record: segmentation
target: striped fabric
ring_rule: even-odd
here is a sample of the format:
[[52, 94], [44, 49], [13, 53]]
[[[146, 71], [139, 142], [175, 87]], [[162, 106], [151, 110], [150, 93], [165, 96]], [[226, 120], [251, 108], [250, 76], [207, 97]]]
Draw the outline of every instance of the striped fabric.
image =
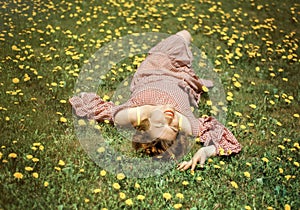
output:
[[130, 99], [122, 105], [116, 106], [111, 102], [105, 102], [98, 96], [94, 93], [86, 93], [71, 98], [70, 102], [77, 116], [94, 119], [100, 122], [106, 120], [113, 122], [115, 113], [123, 109], [145, 105], [161, 105], [168, 104], [173, 106], [175, 110], [186, 116], [191, 123], [193, 135], [199, 137], [204, 146], [216, 145], [218, 155], [228, 155], [232, 153], [238, 153], [242, 148], [232, 133], [223, 125], [215, 119], [211, 117], [203, 118], [196, 118], [191, 110], [191, 106], [198, 107], [203, 84], [211, 88], [213, 82], [199, 79], [194, 72], [191, 66], [193, 57], [189, 47], [189, 43], [181, 36], [178, 33], [167, 38], [159, 43], [149, 51], [149, 54], [139, 67], [136, 72], [132, 80], [130, 88], [131, 92]]

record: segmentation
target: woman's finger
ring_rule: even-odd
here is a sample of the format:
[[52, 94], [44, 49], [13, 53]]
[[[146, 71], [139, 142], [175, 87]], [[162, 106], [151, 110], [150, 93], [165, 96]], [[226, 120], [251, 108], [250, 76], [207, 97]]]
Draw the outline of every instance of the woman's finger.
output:
[[191, 160], [189, 162], [185, 161], [179, 164], [177, 168], [178, 170], [182, 170], [182, 171], [186, 170], [190, 167], [192, 163]]
[[191, 160], [188, 162], [187, 163], [183, 168], [182, 170], [184, 171], [191, 167], [192, 163], [192, 160]]

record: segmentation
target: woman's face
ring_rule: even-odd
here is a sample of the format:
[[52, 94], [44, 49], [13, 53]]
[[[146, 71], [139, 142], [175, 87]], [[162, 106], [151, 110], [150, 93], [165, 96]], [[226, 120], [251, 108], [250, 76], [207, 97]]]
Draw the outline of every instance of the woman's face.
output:
[[178, 117], [174, 108], [168, 105], [161, 105], [163, 106], [158, 106], [151, 112], [149, 120], [150, 122], [149, 132], [150, 136], [154, 139], [161, 138], [159, 139], [171, 140], [175, 140], [179, 129], [178, 126], [179, 122]]

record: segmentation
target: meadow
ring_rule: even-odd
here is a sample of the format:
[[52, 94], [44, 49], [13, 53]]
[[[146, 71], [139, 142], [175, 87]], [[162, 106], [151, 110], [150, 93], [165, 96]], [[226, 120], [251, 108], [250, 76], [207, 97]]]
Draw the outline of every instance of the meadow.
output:
[[[127, 1], [123, 0], [61, 0], [37, 0], [33, 1], [17, 0], [6, 0], [0, 2], [0, 191], [0, 209], [186, 209], [269, 209], [300, 209], [300, 179], [299, 175], [300, 157], [300, 105], [299, 79], [300, 57], [299, 43], [300, 25], [300, 3], [296, 0], [279, 1], [263, 0], [188, 0], [184, 1], [154, 0]], [[112, 173], [95, 163], [84, 150], [76, 136], [71, 106], [68, 101], [76, 92], [74, 88], [83, 66], [92, 55], [107, 44], [122, 37], [136, 33], [149, 32], [172, 34], [183, 29], [189, 30], [193, 38], [193, 45], [200, 49], [212, 63], [214, 72], [221, 79], [227, 104], [225, 125], [233, 132], [243, 147], [242, 152], [236, 155], [210, 158], [203, 169], [198, 168], [194, 173], [177, 171], [175, 166], [161, 175], [147, 178], [128, 177], [122, 173]], [[105, 78], [101, 78], [100, 96], [109, 101], [123, 75], [131, 75], [145, 56], [141, 55], [134, 55], [114, 68]], [[107, 124], [95, 125], [98, 130], [106, 133], [112, 141], [122, 144], [116, 131]], [[201, 99], [201, 114], [214, 115], [215, 110], [207, 93]], [[188, 160], [193, 153], [189, 153], [184, 159]], [[194, 150], [202, 146], [196, 142]]]

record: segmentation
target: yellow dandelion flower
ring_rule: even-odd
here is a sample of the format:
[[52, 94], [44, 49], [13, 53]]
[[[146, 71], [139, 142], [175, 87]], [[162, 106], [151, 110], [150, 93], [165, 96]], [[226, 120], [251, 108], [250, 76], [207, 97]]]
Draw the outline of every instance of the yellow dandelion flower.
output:
[[85, 120], [83, 119], [79, 119], [78, 121], [78, 125], [81, 126], [85, 126], [86, 124]]
[[219, 153], [220, 155], [224, 155], [225, 153], [224, 149], [223, 148], [219, 148]]
[[57, 171], [61, 171], [61, 168], [59, 167], [55, 167], [53, 168]]
[[292, 115], [294, 116], [292, 117], [299, 118], [300, 116], [300, 115], [296, 113]]
[[284, 209], [285, 210], [291, 210], [291, 206], [289, 204], [285, 204]]
[[247, 170], [245, 173], [244, 171], [244, 176], [248, 178], [252, 177], [251, 176], [251, 175]]
[[298, 142], [296, 142], [296, 144], [295, 142], [293, 146], [298, 149], [300, 149], [300, 146]]
[[21, 81], [17, 78], [13, 78], [12, 81], [14, 84], [17, 84]]
[[163, 193], [163, 198], [167, 200], [170, 200], [172, 197], [173, 196], [169, 193]]
[[234, 85], [235, 87], [240, 88], [242, 86], [240, 82], [236, 81], [235, 80]]
[[137, 189], [141, 188], [140, 187], [140, 184], [137, 183], [136, 182], [134, 187]]
[[64, 117], [60, 117], [60, 122], [65, 123], [67, 122], [67, 119]]
[[107, 101], [111, 98], [107, 95], [104, 95], [102, 99], [105, 101]]
[[20, 51], [20, 49], [15, 45], [14, 45], [10, 48], [14, 51]]
[[105, 176], [107, 172], [105, 170], [101, 170], [100, 173], [101, 176]]
[[85, 198], [84, 201], [86, 203], [90, 202], [91, 201], [87, 198]]
[[184, 181], [183, 180], [182, 185], [186, 186], [190, 184], [189, 183], [188, 181]]
[[297, 167], [299, 167], [300, 164], [298, 164], [300, 163], [295, 161], [293, 164]]
[[31, 155], [26, 155], [26, 158], [29, 160], [33, 158], [33, 156]]
[[282, 174], [283, 174], [284, 170], [281, 168], [279, 168], [279, 173]]
[[118, 173], [120, 174], [117, 174], [117, 179], [119, 180], [123, 180], [125, 177], [126, 176], [122, 173]]
[[126, 198], [126, 194], [122, 192], [121, 193], [120, 191], [119, 196], [121, 199], [125, 199]]
[[145, 198], [145, 196], [143, 195], [138, 195], [137, 198], [139, 200], [144, 200]]
[[249, 206], [245, 206], [245, 210], [251, 210], [251, 207]]
[[211, 100], [207, 100], [206, 103], [209, 107], [210, 106], [212, 105], [212, 101]]
[[126, 205], [131, 206], [133, 205], [133, 203], [132, 199], [127, 199], [125, 202]]
[[214, 168], [218, 169], [222, 168], [218, 165], [214, 165]]
[[19, 172], [15, 172], [13, 176], [18, 179], [22, 179], [23, 178], [23, 174]]
[[286, 180], [288, 180], [292, 178], [292, 176], [291, 175], [287, 175], [285, 176]]
[[234, 111], [234, 114], [239, 117], [243, 115], [242, 114], [241, 112]]
[[31, 167], [25, 167], [25, 170], [28, 171], [33, 171], [33, 168]]
[[229, 96], [227, 96], [226, 99], [228, 101], [233, 101], [233, 97]]
[[58, 165], [61, 166], [65, 166], [65, 162], [63, 160], [59, 160]]
[[205, 92], [208, 92], [209, 90], [206, 86], [202, 86], [202, 90]]
[[247, 128], [245, 125], [240, 125], [240, 127], [243, 131], [244, 130]]
[[44, 187], [48, 187], [49, 186], [49, 182], [45, 181], [44, 183]]
[[268, 163], [269, 162], [268, 158], [264, 157], [263, 156], [262, 161]]
[[202, 181], [203, 178], [199, 176], [195, 179], [198, 181]]
[[122, 187], [118, 184], [120, 183], [113, 183], [113, 188], [117, 190], [118, 190]]
[[256, 109], [258, 107], [254, 104], [250, 104], [249, 107], [253, 108], [251, 109]]
[[176, 197], [180, 199], [184, 199], [184, 195], [182, 193], [178, 193], [177, 192]]
[[15, 153], [11, 153], [7, 156], [10, 158], [15, 158], [13, 159], [17, 158], [17, 154]]
[[102, 153], [105, 152], [105, 148], [103, 147], [99, 147], [97, 150], [98, 153]]
[[32, 175], [34, 178], [38, 178], [39, 176], [40, 175], [36, 172], [32, 173]]
[[93, 192], [93, 193], [97, 194], [97, 193], [101, 192], [101, 189], [97, 188], [98, 189], [94, 189]]
[[178, 209], [182, 208], [182, 204], [180, 203], [176, 203], [178, 204], [174, 204], [173, 208], [174, 206], [174, 209]]
[[230, 182], [233, 188], [237, 189], [238, 188], [238, 184], [234, 181], [232, 181]]

